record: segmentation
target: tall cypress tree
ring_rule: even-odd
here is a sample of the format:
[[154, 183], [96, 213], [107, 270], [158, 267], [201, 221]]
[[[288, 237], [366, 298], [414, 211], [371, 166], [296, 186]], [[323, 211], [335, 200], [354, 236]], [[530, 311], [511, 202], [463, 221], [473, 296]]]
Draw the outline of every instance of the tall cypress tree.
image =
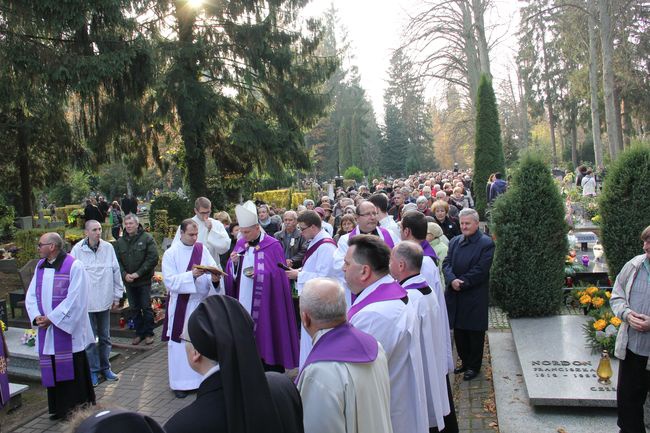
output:
[[568, 228], [564, 220], [564, 205], [549, 168], [538, 155], [526, 154], [522, 159], [519, 167], [515, 172], [509, 189], [495, 204], [492, 215], [496, 246], [491, 272], [490, 286], [494, 299], [511, 317], [551, 315], [558, 311], [562, 302], [562, 288], [564, 280], [564, 259], [568, 247], [566, 235]]
[[505, 158], [502, 143], [496, 99], [491, 81], [486, 74], [483, 74], [479, 85], [477, 101], [477, 110], [475, 140], [474, 175], [474, 189], [476, 208], [480, 215], [484, 217], [487, 204], [487, 197], [483, 186], [491, 174], [497, 172], [505, 173]]

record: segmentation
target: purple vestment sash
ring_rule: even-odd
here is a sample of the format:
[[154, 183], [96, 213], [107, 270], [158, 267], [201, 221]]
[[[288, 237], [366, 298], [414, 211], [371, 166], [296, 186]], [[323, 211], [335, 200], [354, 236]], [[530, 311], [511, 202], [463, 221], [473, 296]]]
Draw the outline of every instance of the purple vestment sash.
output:
[[312, 254], [315, 253], [318, 248], [319, 247], [323, 244], [327, 243], [331, 244], [335, 247], [337, 246], [336, 242], [331, 238], [327, 237], [329, 238], [323, 238], [321, 239], [313, 245], [310, 245], [303, 259], [303, 267], [307, 261]]
[[2, 329], [0, 329], [0, 409], [2, 408], [9, 402], [10, 398], [9, 382], [7, 370], [7, 364], [8, 352], [6, 349], [6, 345]]
[[416, 290], [420, 291], [423, 295], [427, 295], [432, 293], [431, 289], [426, 281], [420, 281], [422, 282], [417, 282], [409, 284], [410, 285], [403, 286], [405, 290]]
[[[72, 342], [72, 336], [53, 324], [51, 325], [54, 341], [54, 366], [50, 355], [43, 354], [47, 328], [43, 327], [38, 327], [38, 349], [43, 387], [54, 387], [56, 382], [74, 380]], [[59, 270], [54, 272], [51, 303], [52, 311], [67, 297], [70, 280], [70, 272], [74, 259], [71, 255], [67, 254]], [[36, 275], [35, 294], [38, 308], [40, 315], [45, 316], [43, 306], [42, 291], [44, 272], [42, 265], [45, 259], [41, 259], [36, 268]]]
[[[182, 334], [185, 321], [186, 310], [190, 296], [190, 294], [179, 294], [176, 301], [174, 319], [172, 327], [171, 340], [177, 343], [181, 342], [180, 336]], [[202, 259], [203, 245], [199, 242], [195, 242], [189, 262], [186, 271], [191, 271], [194, 265], [200, 265]], [[170, 295], [168, 295], [167, 300], [166, 313], [163, 325], [162, 337], [162, 341], [169, 341], [170, 337], [167, 336], [168, 328], [168, 319]]]
[[302, 372], [308, 365], [318, 362], [335, 362], [366, 363], [374, 361], [378, 353], [378, 345], [376, 339], [372, 336], [357, 329], [347, 322], [339, 325], [328, 332], [321, 336], [313, 347], [296, 379], [297, 382]]
[[[380, 236], [391, 250], [394, 248], [394, 243], [391, 236], [389, 231], [383, 228], [384, 227], [377, 226], [377, 230], [380, 234]], [[357, 225], [350, 233], [348, 239], [350, 239], [356, 235], [359, 234], [359, 229]]]
[[420, 244], [423, 250], [423, 254], [424, 256], [428, 256], [430, 257], [436, 262], [439, 260], [435, 251], [427, 240], [423, 240]]
[[396, 300], [404, 298], [407, 294], [406, 290], [396, 282], [392, 282], [379, 285], [374, 291], [362, 300], [351, 307], [348, 312], [348, 321], [358, 312], [366, 306], [373, 303], [391, 300]]

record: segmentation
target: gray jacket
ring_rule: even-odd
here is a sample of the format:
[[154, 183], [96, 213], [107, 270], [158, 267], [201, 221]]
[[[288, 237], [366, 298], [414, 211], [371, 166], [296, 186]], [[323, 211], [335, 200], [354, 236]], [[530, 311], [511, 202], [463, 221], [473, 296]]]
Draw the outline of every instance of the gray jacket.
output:
[[[635, 278], [646, 257], [646, 254], [641, 254], [628, 261], [617, 276], [614, 285], [610, 301], [610, 305], [614, 314], [622, 320], [618, 333], [615, 345], [615, 356], [620, 359], [625, 359], [627, 345], [628, 343], [628, 333], [629, 325], [627, 322], [627, 317], [631, 310], [629, 304], [631, 288]], [[650, 371], [650, 359], [645, 369]]]

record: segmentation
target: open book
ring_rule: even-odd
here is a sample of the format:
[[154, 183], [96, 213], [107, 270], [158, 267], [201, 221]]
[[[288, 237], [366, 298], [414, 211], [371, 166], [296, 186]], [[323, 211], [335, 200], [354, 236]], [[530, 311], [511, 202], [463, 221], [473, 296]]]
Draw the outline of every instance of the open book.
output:
[[204, 270], [213, 274], [221, 276], [225, 276], [227, 274], [221, 270], [215, 267], [208, 266], [202, 265], [194, 265], [193, 268]]

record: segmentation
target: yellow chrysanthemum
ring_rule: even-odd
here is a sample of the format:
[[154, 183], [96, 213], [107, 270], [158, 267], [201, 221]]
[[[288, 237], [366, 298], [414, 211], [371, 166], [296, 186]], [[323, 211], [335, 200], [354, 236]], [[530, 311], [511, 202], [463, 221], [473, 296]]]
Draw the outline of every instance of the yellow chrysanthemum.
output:
[[611, 297], [611, 292], [607, 291], [606, 290], [605, 294], [608, 299], [612, 298]]
[[598, 331], [602, 331], [607, 325], [607, 322], [604, 320], [600, 319], [596, 321], [595, 321], [593, 325], [594, 329]]
[[597, 287], [593, 286], [588, 288], [587, 287], [586, 291], [589, 295], [593, 295], [598, 292], [599, 289]]
[[616, 327], [619, 327], [622, 321], [618, 317], [614, 317], [610, 320], [610, 324]]
[[599, 308], [603, 306], [604, 304], [604, 299], [600, 297], [593, 297], [592, 300], [592, 304], [595, 308]]
[[577, 293], [578, 298], [580, 298], [586, 294], [587, 293], [583, 290], [579, 291]]
[[588, 295], [583, 295], [579, 300], [581, 304], [586, 305], [590, 303], [591, 303], [592, 298]]

